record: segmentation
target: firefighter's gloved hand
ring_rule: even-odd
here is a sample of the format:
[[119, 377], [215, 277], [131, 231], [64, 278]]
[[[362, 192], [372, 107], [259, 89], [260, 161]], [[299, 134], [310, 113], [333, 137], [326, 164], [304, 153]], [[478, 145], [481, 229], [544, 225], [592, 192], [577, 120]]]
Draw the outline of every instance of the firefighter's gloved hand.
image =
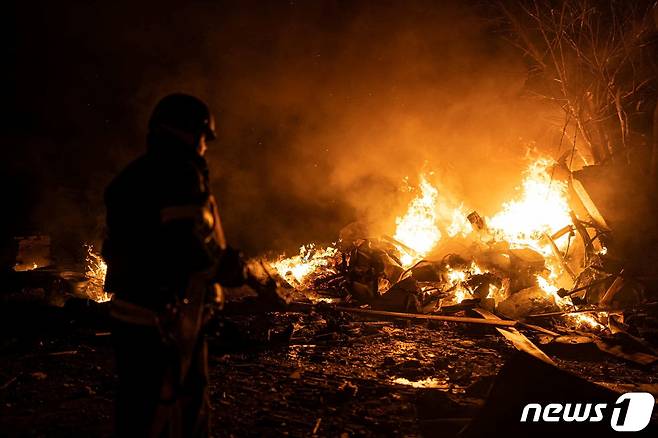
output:
[[277, 276], [276, 272], [266, 262], [253, 260], [247, 263], [247, 284], [256, 291], [262, 304], [273, 309], [284, 309], [292, 302], [292, 297], [288, 290], [280, 286], [276, 280]]

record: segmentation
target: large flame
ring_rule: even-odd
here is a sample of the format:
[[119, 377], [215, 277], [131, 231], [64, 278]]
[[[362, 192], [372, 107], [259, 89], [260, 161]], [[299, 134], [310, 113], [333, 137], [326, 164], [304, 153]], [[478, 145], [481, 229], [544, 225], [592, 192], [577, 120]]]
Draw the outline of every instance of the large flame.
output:
[[[408, 248], [400, 248], [402, 266], [408, 267], [429, 253], [441, 238], [441, 233], [437, 225], [437, 208], [438, 190], [430, 184], [425, 175], [421, 175], [419, 186], [420, 192], [411, 202], [406, 212], [403, 216], [396, 218], [396, 231], [393, 237]], [[408, 251], [409, 248], [414, 252]]]
[[446, 229], [448, 236], [453, 237], [459, 235], [465, 237], [469, 235], [473, 230], [472, 225], [467, 218], [467, 214], [464, 210], [463, 205], [460, 205], [459, 207], [452, 209], [449, 213], [450, 224], [448, 225]]
[[[530, 164], [524, 172], [524, 178], [518, 189], [520, 193], [516, 198], [504, 203], [500, 211], [487, 220], [488, 231], [494, 240], [507, 242], [511, 248], [530, 248], [545, 256], [548, 273], [544, 276], [537, 276], [537, 285], [561, 307], [565, 309], [572, 306], [570, 298], [559, 298], [557, 282], [564, 274], [563, 266], [548, 237], [572, 223], [567, 197], [567, 183], [553, 179], [549, 168], [555, 162], [549, 158], [539, 158]], [[450, 237], [468, 235], [474, 230], [466, 217], [463, 205], [452, 209], [449, 202], [439, 198], [438, 190], [430, 184], [425, 176], [420, 175], [420, 194], [413, 199], [404, 216], [397, 218], [396, 239], [415, 252], [400, 248], [403, 267], [408, 267], [432, 251], [441, 237], [440, 226]], [[460, 270], [450, 268], [449, 282], [454, 288], [454, 299], [458, 303], [469, 295], [461, 283], [480, 271], [477, 265], [475, 270], [470, 269]], [[503, 297], [507, 291], [503, 290], [491, 290], [489, 295], [497, 299]], [[554, 242], [557, 248], [563, 250], [568, 241], [566, 236]]]
[[[497, 240], [507, 241], [512, 248], [530, 248], [542, 254], [545, 258], [548, 274], [536, 276], [537, 286], [562, 309], [567, 310], [574, 308], [570, 297], [559, 297], [558, 292], [558, 281], [571, 282], [570, 278], [565, 275], [562, 257], [555, 249], [564, 250], [568, 243], [568, 234], [554, 242], [555, 248], [548, 237], [565, 227], [573, 225], [567, 198], [567, 183], [553, 179], [548, 169], [554, 162], [547, 158], [540, 158], [532, 163], [525, 172], [521, 188], [521, 195], [516, 199], [503, 204], [503, 209], [487, 221], [489, 229]], [[596, 326], [594, 317], [584, 314], [579, 314], [566, 318], [576, 326], [592, 328]]]
[[507, 241], [513, 248], [530, 247], [545, 256], [551, 255], [552, 249], [543, 236], [546, 234], [550, 235], [572, 223], [566, 195], [567, 191], [567, 186], [565, 182], [552, 180], [548, 168], [553, 163], [551, 159], [541, 158], [532, 163], [526, 171], [522, 186], [522, 193], [518, 199], [504, 203], [501, 211], [488, 220], [488, 226], [498, 240]]

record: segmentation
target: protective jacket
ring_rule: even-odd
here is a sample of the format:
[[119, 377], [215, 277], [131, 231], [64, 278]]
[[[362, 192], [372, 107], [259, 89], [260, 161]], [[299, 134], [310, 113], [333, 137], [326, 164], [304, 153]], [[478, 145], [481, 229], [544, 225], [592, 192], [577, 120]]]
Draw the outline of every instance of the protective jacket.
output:
[[162, 310], [166, 304], [174, 302], [186, 288], [192, 275], [216, 267], [216, 281], [229, 286], [239, 285], [245, 276], [232, 253], [227, 250], [217, 208], [209, 187], [207, 162], [191, 148], [170, 135], [150, 139], [147, 153], [133, 162], [113, 180], [106, 190], [105, 199], [107, 214], [107, 236], [103, 249], [103, 256], [108, 265], [105, 287], [107, 291], [115, 293], [117, 299], [122, 300], [155, 310]]
[[110, 313], [114, 318], [113, 336], [119, 380], [116, 412], [117, 436], [168, 436], [173, 437], [208, 435], [207, 354], [201, 328], [207, 291], [222, 291], [212, 285], [218, 283], [228, 286], [238, 286], [244, 281], [244, 269], [238, 254], [229, 250], [226, 246], [215, 201], [210, 192], [206, 162], [194, 149], [171, 136], [150, 134], [148, 152], [132, 163], [111, 182], [105, 193], [107, 237], [102, 251], [108, 266], [105, 289], [115, 294]]

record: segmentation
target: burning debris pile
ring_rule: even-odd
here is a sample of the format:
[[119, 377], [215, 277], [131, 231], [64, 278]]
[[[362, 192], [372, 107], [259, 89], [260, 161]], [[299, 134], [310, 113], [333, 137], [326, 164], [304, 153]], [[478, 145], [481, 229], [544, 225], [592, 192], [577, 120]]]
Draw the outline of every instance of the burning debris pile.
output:
[[641, 286], [624, 274], [622, 263], [607, 252], [611, 231], [590, 218], [583, 208], [576, 214], [578, 198], [567, 180], [559, 180], [553, 175], [564, 173], [552, 159], [540, 158], [531, 163], [525, 172], [517, 197], [503, 204], [499, 212], [487, 218], [474, 211], [469, 213], [461, 206], [441, 205], [438, 189], [423, 175], [406, 212], [397, 218], [394, 236], [370, 237], [363, 234], [362, 226], [352, 225], [341, 232], [342, 240], [325, 248], [312, 244], [303, 246], [298, 255], [273, 261], [272, 266], [292, 287], [318, 300], [346, 304], [350, 303], [375, 310], [405, 312], [415, 314], [454, 314], [478, 308], [507, 319], [552, 322], [552, 328], [565, 332], [582, 331], [599, 334], [623, 331], [624, 315], [629, 315], [632, 307], [646, 302]]

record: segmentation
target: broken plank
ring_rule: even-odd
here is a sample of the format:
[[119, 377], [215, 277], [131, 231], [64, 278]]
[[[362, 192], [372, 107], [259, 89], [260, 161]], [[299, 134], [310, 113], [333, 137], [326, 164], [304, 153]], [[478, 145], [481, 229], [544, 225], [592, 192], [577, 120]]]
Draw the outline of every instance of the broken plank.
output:
[[599, 303], [600, 306], [605, 307], [609, 306], [617, 293], [621, 290], [624, 285], [624, 281], [623, 277], [624, 271], [623, 268], [619, 273], [617, 277], [610, 286], [607, 290], [604, 295], [601, 299]]
[[647, 352], [637, 350], [629, 345], [616, 344], [607, 341], [603, 339], [597, 338], [594, 342], [597, 347], [602, 351], [608, 354], [633, 362], [644, 366], [648, 366], [658, 362], [658, 357]]
[[[497, 330], [519, 350], [527, 353], [551, 365], [556, 365], [550, 357], [549, 357], [524, 335], [513, 327], [508, 327], [504, 328], [496, 327]], [[480, 308], [474, 308], [473, 310], [482, 316], [486, 320], [496, 321], [501, 319], [499, 317], [488, 311]]]
[[358, 308], [340, 307], [338, 306], [333, 309], [341, 312], [371, 316], [375, 316], [416, 320], [427, 320], [453, 322], [486, 325], [504, 327], [514, 327], [518, 321], [497, 319], [496, 320], [476, 318], [441, 315], [433, 315], [419, 314], [385, 311]]

